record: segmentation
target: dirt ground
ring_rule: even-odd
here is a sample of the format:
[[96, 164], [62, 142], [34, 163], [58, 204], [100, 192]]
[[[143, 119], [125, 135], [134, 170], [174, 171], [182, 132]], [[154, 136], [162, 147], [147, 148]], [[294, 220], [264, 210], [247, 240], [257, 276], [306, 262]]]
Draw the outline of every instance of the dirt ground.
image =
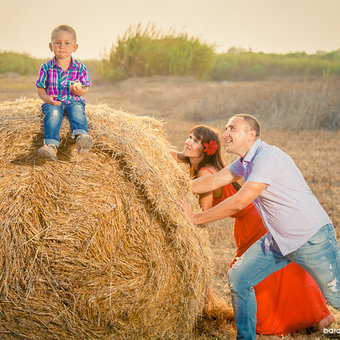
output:
[[[182, 150], [184, 141], [191, 127], [197, 124], [202, 123], [218, 128], [222, 132], [226, 122], [233, 112], [224, 111], [221, 103], [221, 91], [229, 84], [178, 78], [153, 77], [147, 78], [130, 79], [115, 83], [110, 83], [94, 79], [94, 85], [86, 96], [88, 102], [92, 104], [107, 104], [111, 107], [139, 115], [147, 115], [152, 116], [164, 122], [164, 127], [170, 141], [178, 150]], [[336, 228], [337, 235], [340, 240], [340, 131], [281, 129], [279, 121], [276, 128], [264, 129], [262, 139], [283, 149], [294, 159], [309, 185], [331, 218]], [[214, 279], [215, 291], [231, 305], [230, 293], [227, 284], [227, 274], [229, 263], [233, 257], [235, 249], [233, 237], [233, 222], [230, 218], [225, 220], [209, 224], [209, 229], [215, 275]], [[0, 101], [13, 101], [21, 97], [38, 98], [34, 84], [37, 77], [31, 76], [19, 76], [15, 74], [8, 74], [0, 77]], [[234, 331], [225, 332], [221, 330], [213, 330], [209, 332], [204, 332], [197, 335], [197, 339], [227, 339], [235, 335]], [[286, 336], [286, 339], [319, 339], [323, 338], [322, 332], [313, 332], [309, 334], [303, 333]], [[340, 329], [340, 312], [331, 309], [336, 317], [336, 321], [332, 327]], [[278, 339], [271, 336], [258, 336], [258, 339]], [[204, 99], [208, 92], [211, 102], [208, 106]], [[214, 103], [221, 105], [217, 115]], [[227, 162], [231, 162], [234, 158], [226, 154]], [[237, 91], [242, 91], [242, 84], [237, 84]], [[220, 97], [214, 99], [214, 93]], [[195, 112], [200, 112], [196, 117]]]

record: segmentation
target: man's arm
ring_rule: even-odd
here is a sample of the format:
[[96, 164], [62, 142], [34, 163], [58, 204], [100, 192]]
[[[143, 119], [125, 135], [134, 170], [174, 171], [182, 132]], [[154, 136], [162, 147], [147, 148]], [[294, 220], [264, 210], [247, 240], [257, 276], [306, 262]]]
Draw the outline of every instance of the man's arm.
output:
[[221, 219], [232, 215], [240, 211], [249, 205], [252, 201], [256, 199], [260, 194], [267, 186], [267, 184], [258, 182], [246, 182], [238, 192], [234, 195], [225, 200], [219, 204], [212, 208], [197, 214], [193, 214], [192, 210], [185, 200], [181, 200], [178, 202], [182, 210], [183, 214], [188, 220], [190, 222], [194, 224], [202, 224]]
[[222, 187], [227, 184], [234, 182], [238, 180], [243, 177], [238, 176], [234, 173], [227, 167], [214, 174], [198, 178], [192, 181], [192, 192], [200, 194], [212, 191]]

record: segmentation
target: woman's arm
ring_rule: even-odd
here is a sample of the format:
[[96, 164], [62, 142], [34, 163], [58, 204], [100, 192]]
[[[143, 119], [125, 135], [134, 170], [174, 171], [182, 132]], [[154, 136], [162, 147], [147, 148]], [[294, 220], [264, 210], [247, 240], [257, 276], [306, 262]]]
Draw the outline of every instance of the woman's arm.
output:
[[170, 149], [169, 151], [172, 157], [179, 163], [187, 163], [189, 162], [187, 157], [184, 156], [183, 153], [179, 152], [175, 150]]
[[[213, 205], [213, 192], [211, 191], [212, 192], [203, 193], [199, 195], [199, 204], [203, 211], [210, 209]], [[205, 168], [201, 168], [198, 172], [197, 174], [197, 178], [200, 178], [206, 176], [211, 175], [211, 172]]]

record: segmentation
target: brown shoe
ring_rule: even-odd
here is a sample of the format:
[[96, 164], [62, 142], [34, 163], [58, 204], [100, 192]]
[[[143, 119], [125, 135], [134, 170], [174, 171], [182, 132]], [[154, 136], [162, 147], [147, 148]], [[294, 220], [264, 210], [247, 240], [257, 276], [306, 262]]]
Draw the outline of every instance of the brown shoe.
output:
[[37, 155], [40, 157], [48, 159], [55, 160], [57, 159], [56, 155], [57, 151], [57, 147], [53, 144], [44, 144], [42, 147], [37, 150]]
[[77, 137], [76, 141], [78, 149], [78, 153], [83, 154], [83, 153], [87, 153], [91, 148], [93, 144], [93, 139], [90, 135], [84, 134], [82, 134]]

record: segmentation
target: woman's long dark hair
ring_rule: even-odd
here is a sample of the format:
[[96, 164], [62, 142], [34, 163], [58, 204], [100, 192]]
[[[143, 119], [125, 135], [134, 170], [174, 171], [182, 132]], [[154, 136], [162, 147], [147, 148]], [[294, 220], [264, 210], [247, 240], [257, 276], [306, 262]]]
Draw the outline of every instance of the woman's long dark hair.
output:
[[[211, 140], [216, 143], [218, 147], [216, 151], [213, 155], [209, 155], [203, 151], [203, 158], [198, 166], [196, 171], [191, 164], [189, 158], [190, 168], [190, 175], [194, 178], [196, 178], [198, 173], [201, 168], [209, 164], [213, 166], [219, 170], [219, 171], [223, 169], [226, 165], [226, 164], [222, 155], [221, 142], [221, 135], [219, 131], [205, 125], [199, 125], [192, 128], [189, 134], [193, 134], [197, 139], [203, 146], [205, 150], [205, 143], [209, 144]], [[234, 181], [233, 185], [237, 191], [240, 189], [240, 184]]]

